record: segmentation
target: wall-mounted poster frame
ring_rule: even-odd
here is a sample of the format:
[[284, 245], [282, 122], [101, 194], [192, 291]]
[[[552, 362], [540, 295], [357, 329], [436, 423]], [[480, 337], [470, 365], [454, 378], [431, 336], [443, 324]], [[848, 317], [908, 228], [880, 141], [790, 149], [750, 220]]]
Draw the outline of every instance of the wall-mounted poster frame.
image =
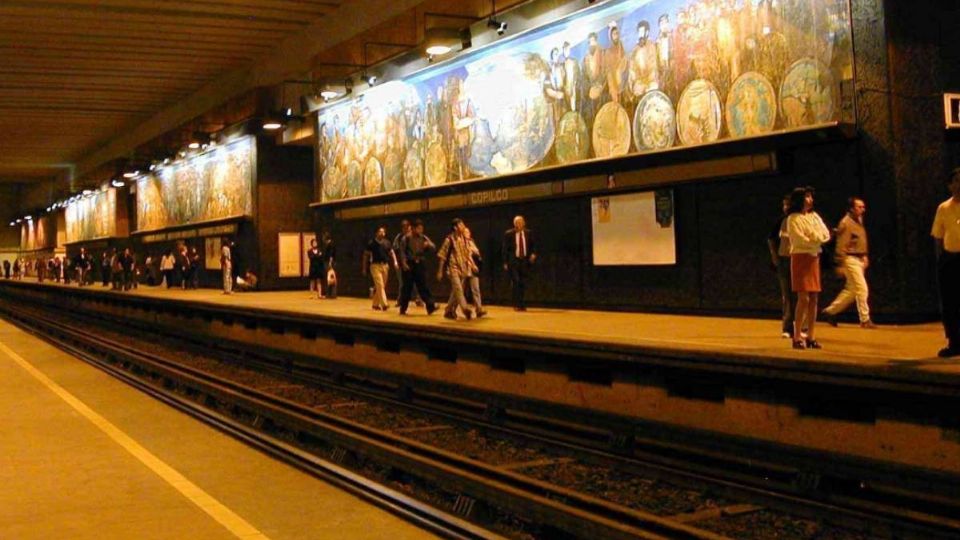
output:
[[303, 237], [302, 233], [296, 232], [291, 233], [287, 232], [278, 233], [278, 277], [303, 277]]
[[221, 270], [222, 268], [220, 257], [221, 257], [221, 252], [222, 242], [220, 236], [204, 237], [205, 270]]
[[841, 91], [853, 77], [849, 0], [726, 2], [671, 0], [613, 0], [585, 8], [547, 24], [464, 53], [451, 60], [370, 89], [359, 95], [321, 108], [317, 115], [317, 199], [323, 204], [522, 173], [526, 171], [711, 144], [729, 140], [767, 136], [817, 126], [854, 122], [853, 94]]

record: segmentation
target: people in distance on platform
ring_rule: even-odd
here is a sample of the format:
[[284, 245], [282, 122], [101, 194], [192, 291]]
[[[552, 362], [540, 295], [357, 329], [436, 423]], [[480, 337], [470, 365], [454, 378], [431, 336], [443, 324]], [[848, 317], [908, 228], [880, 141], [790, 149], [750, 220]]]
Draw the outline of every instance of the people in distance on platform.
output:
[[231, 240], [223, 237], [221, 245], [221, 253], [220, 260], [222, 272], [223, 284], [223, 294], [232, 294], [233, 286], [233, 270], [232, 266], [233, 262], [232, 255], [232, 250], [233, 244]]
[[191, 246], [188, 253], [188, 288], [193, 289], [197, 289], [199, 285], [199, 277], [201, 262], [200, 256], [196, 246]]
[[172, 249], [164, 254], [161, 260], [160, 268], [163, 275], [166, 288], [170, 289], [173, 283], [173, 277], [175, 265], [175, 259], [173, 251]]
[[179, 244], [177, 248], [175, 256], [176, 267], [175, 272], [178, 275], [176, 280], [180, 285], [182, 290], [186, 290], [189, 278], [189, 260], [187, 246], [184, 244]]
[[[323, 298], [322, 284], [324, 279], [324, 268], [321, 250], [320, 250], [316, 239], [311, 239], [310, 244], [310, 248], [307, 252], [309, 264], [309, 271], [308, 275], [310, 283], [310, 291], [314, 293], [316, 298]], [[311, 294], [311, 298], [315, 297]]]
[[525, 294], [526, 286], [531, 269], [537, 259], [533, 232], [526, 228], [526, 223], [523, 216], [517, 215], [513, 221], [513, 228], [507, 230], [504, 234], [502, 244], [502, 256], [504, 260], [503, 267], [505, 271], [509, 272], [511, 281], [513, 306], [516, 311], [526, 311]]
[[46, 271], [46, 265], [44, 260], [42, 257], [38, 257], [35, 261], [35, 269], [37, 278], [39, 283], [43, 283]]
[[411, 299], [412, 289], [416, 287], [426, 308], [428, 315], [433, 313], [437, 309], [432, 299], [429, 287], [426, 282], [426, 257], [429, 252], [436, 250], [436, 246], [424, 233], [423, 221], [417, 219], [413, 224], [411, 232], [402, 238], [399, 256], [401, 269], [404, 274], [403, 279], [403, 287], [400, 294], [400, 314], [405, 315]]
[[[810, 187], [799, 187], [794, 189], [790, 196], [790, 213], [786, 221], [786, 235], [790, 243], [791, 285], [797, 297], [793, 334], [793, 345], [795, 349], [822, 348], [815, 338], [818, 296], [821, 289], [819, 256], [822, 244], [830, 240], [830, 232], [820, 216], [813, 210], [814, 200], [814, 189]], [[806, 338], [801, 332], [806, 329]]]
[[790, 260], [790, 249], [789, 238], [786, 234], [786, 222], [790, 212], [790, 195], [786, 194], [782, 200], [782, 214], [768, 236], [767, 243], [771, 261], [771, 265], [777, 275], [781, 295], [782, 311], [782, 321], [781, 334], [783, 338], [791, 338], [793, 334], [793, 325], [795, 312], [796, 296], [791, 287]]
[[109, 261], [111, 281], [111, 290], [121, 290], [123, 286], [123, 268], [121, 262], [123, 255], [123, 253], [118, 250], [114, 249], [111, 254]]
[[[327, 297], [332, 299], [336, 297], [335, 290], [336, 273], [335, 269], [336, 263], [336, 246], [331, 234], [327, 229], [321, 232], [321, 243], [320, 241], [321, 256], [324, 266], [324, 281], [323, 285]], [[321, 291], [321, 298], [325, 295]], [[331, 277], [333, 277], [333, 283], [331, 283]]]
[[480, 288], [480, 278], [479, 274], [482, 269], [482, 256], [480, 251], [473, 239], [471, 230], [465, 227], [464, 234], [471, 259], [474, 265], [475, 270], [467, 280], [468, 301], [474, 306], [475, 313], [478, 318], [485, 316], [486, 312], [482, 306], [482, 300]]
[[65, 261], [58, 256], [53, 258], [54, 269], [54, 273], [53, 273], [55, 281], [59, 283], [64, 279], [64, 266], [66, 265]]
[[99, 263], [101, 283], [102, 287], [107, 287], [111, 282], [112, 273], [111, 266], [111, 250], [106, 248], [101, 255], [100, 263]]
[[76, 257], [74, 262], [74, 266], [77, 274], [78, 286], [82, 287], [87, 284], [88, 274], [92, 267], [92, 261], [85, 247], [81, 247], [80, 251]]
[[838, 272], [845, 280], [845, 287], [836, 298], [822, 313], [822, 318], [833, 326], [837, 326], [837, 316], [855, 301], [859, 317], [860, 327], [870, 329], [876, 328], [870, 317], [868, 298], [869, 292], [865, 274], [869, 266], [868, 239], [864, 224], [866, 205], [864, 200], [858, 197], [851, 197], [848, 201], [848, 210], [838, 225], [836, 232], [835, 260]]
[[397, 259], [391, 242], [387, 238], [386, 228], [381, 226], [376, 229], [375, 237], [368, 243], [363, 253], [362, 264], [362, 272], [365, 277], [369, 272], [373, 283], [372, 306], [374, 310], [388, 311], [389, 305], [386, 289], [390, 266], [397, 266]]
[[258, 282], [257, 276], [249, 269], [237, 276], [236, 289], [239, 292], [248, 292], [256, 290]]
[[[397, 256], [398, 262], [395, 266], [398, 282], [398, 291], [403, 290], [403, 279], [404, 273], [399, 265], [399, 255], [403, 238], [411, 233], [412, 227], [408, 219], [401, 220], [401, 231], [395, 237], [393, 241], [393, 249]], [[418, 306], [424, 305], [415, 286], [411, 294], [411, 300]], [[399, 293], [398, 300], [396, 304], [399, 308]]]
[[21, 280], [22, 278], [21, 273], [22, 271], [21, 258], [16, 258], [13, 264], [13, 275], [16, 280]]
[[451, 226], [451, 231], [444, 240], [437, 254], [439, 263], [437, 273], [437, 281], [442, 280], [445, 273], [449, 281], [451, 292], [444, 311], [444, 317], [453, 320], [457, 320], [457, 309], [459, 308], [468, 321], [473, 318], [473, 312], [465, 297], [464, 288], [466, 279], [475, 273], [474, 265], [464, 233], [467, 225], [459, 218], [453, 218]]
[[122, 257], [120, 259], [120, 263], [122, 275], [122, 287], [126, 292], [132, 288], [137, 288], [138, 283], [137, 279], [136, 264], [136, 257], [134, 253], [130, 248], [126, 248], [123, 253]]
[[951, 197], [938, 206], [931, 232], [934, 239], [937, 256], [939, 289], [943, 324], [948, 344], [938, 352], [938, 356], [946, 358], [960, 356], [960, 168], [956, 168], [950, 173], [948, 185]]
[[11, 265], [10, 261], [5, 259], [2, 264], [3, 264], [3, 268], [4, 278], [8, 280], [11, 279]]

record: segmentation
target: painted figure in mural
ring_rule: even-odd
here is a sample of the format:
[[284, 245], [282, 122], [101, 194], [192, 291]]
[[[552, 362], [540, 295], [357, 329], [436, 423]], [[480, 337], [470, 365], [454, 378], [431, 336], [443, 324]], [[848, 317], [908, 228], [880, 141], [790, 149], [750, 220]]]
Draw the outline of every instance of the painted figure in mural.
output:
[[614, 23], [609, 25], [609, 31], [610, 46], [603, 50], [603, 68], [607, 83], [608, 100], [619, 103], [621, 99], [621, 94], [624, 88], [624, 74], [627, 62], [626, 55], [622, 42], [620, 40], [620, 31], [618, 26]]
[[673, 53], [671, 44], [673, 36], [669, 14], [663, 13], [658, 19], [658, 32], [656, 44], [658, 76], [660, 89], [664, 91], [674, 104], [679, 97], [672, 65]]
[[563, 58], [561, 56], [561, 49], [555, 46], [550, 53], [550, 64], [548, 77], [544, 82], [544, 93], [551, 106], [554, 125], [558, 126], [563, 115], [566, 111], [566, 96], [564, 91], [565, 85], [565, 70]]
[[583, 77], [585, 97], [583, 111], [583, 116], [588, 126], [592, 125], [596, 114], [603, 103], [602, 98], [606, 82], [603, 67], [603, 53], [599, 45], [597, 33], [590, 33], [588, 37], [588, 50], [583, 59]]
[[656, 46], [649, 38], [650, 26], [647, 20], [641, 20], [637, 26], [638, 41], [631, 54], [628, 69], [628, 94], [630, 98], [629, 102], [635, 107], [644, 94], [652, 90], [660, 89], [659, 79], [658, 58]]
[[453, 116], [453, 123], [455, 131], [456, 155], [458, 168], [459, 180], [467, 179], [471, 174], [468, 166], [476, 116], [472, 102], [463, 87], [462, 82], [458, 79], [454, 79], [456, 82], [454, 86], [456, 90], [454, 99]]
[[728, 88], [739, 76], [741, 72], [739, 49], [738, 45], [739, 41], [736, 26], [736, 15], [730, 0], [721, 0], [714, 22], [715, 27], [717, 50], [720, 70], [719, 79], [716, 83], [721, 89], [721, 94], [725, 95]]
[[572, 56], [571, 45], [569, 41], [565, 41], [562, 47], [564, 79], [564, 84], [563, 88], [568, 111], [579, 111], [581, 95], [580, 88], [581, 81], [580, 66], [577, 60]]

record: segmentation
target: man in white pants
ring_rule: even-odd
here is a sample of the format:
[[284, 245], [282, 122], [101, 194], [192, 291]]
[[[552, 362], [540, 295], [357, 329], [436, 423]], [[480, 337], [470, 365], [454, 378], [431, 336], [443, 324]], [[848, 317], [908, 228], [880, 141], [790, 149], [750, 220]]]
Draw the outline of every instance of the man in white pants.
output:
[[223, 275], [223, 294], [232, 294], [233, 283], [232, 268], [232, 256], [231, 249], [232, 241], [223, 238], [221, 250], [221, 263]]
[[870, 317], [868, 302], [869, 289], [864, 274], [869, 265], [867, 234], [862, 221], [866, 210], [865, 202], [861, 198], [851, 197], [848, 212], [838, 225], [835, 257], [838, 267], [846, 281], [844, 288], [833, 302], [823, 312], [823, 319], [833, 326], [837, 326], [836, 316], [855, 301], [857, 308], [861, 327], [871, 329], [876, 327]]

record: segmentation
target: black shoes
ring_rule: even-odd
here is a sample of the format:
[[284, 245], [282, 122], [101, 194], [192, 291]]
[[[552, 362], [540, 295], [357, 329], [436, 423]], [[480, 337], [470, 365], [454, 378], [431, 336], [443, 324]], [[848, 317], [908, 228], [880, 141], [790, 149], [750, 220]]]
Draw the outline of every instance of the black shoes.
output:
[[942, 349], [938, 352], [938, 357], [945, 358], [949, 358], [953, 357], [960, 356], [960, 347], [955, 347], [949, 346]]

